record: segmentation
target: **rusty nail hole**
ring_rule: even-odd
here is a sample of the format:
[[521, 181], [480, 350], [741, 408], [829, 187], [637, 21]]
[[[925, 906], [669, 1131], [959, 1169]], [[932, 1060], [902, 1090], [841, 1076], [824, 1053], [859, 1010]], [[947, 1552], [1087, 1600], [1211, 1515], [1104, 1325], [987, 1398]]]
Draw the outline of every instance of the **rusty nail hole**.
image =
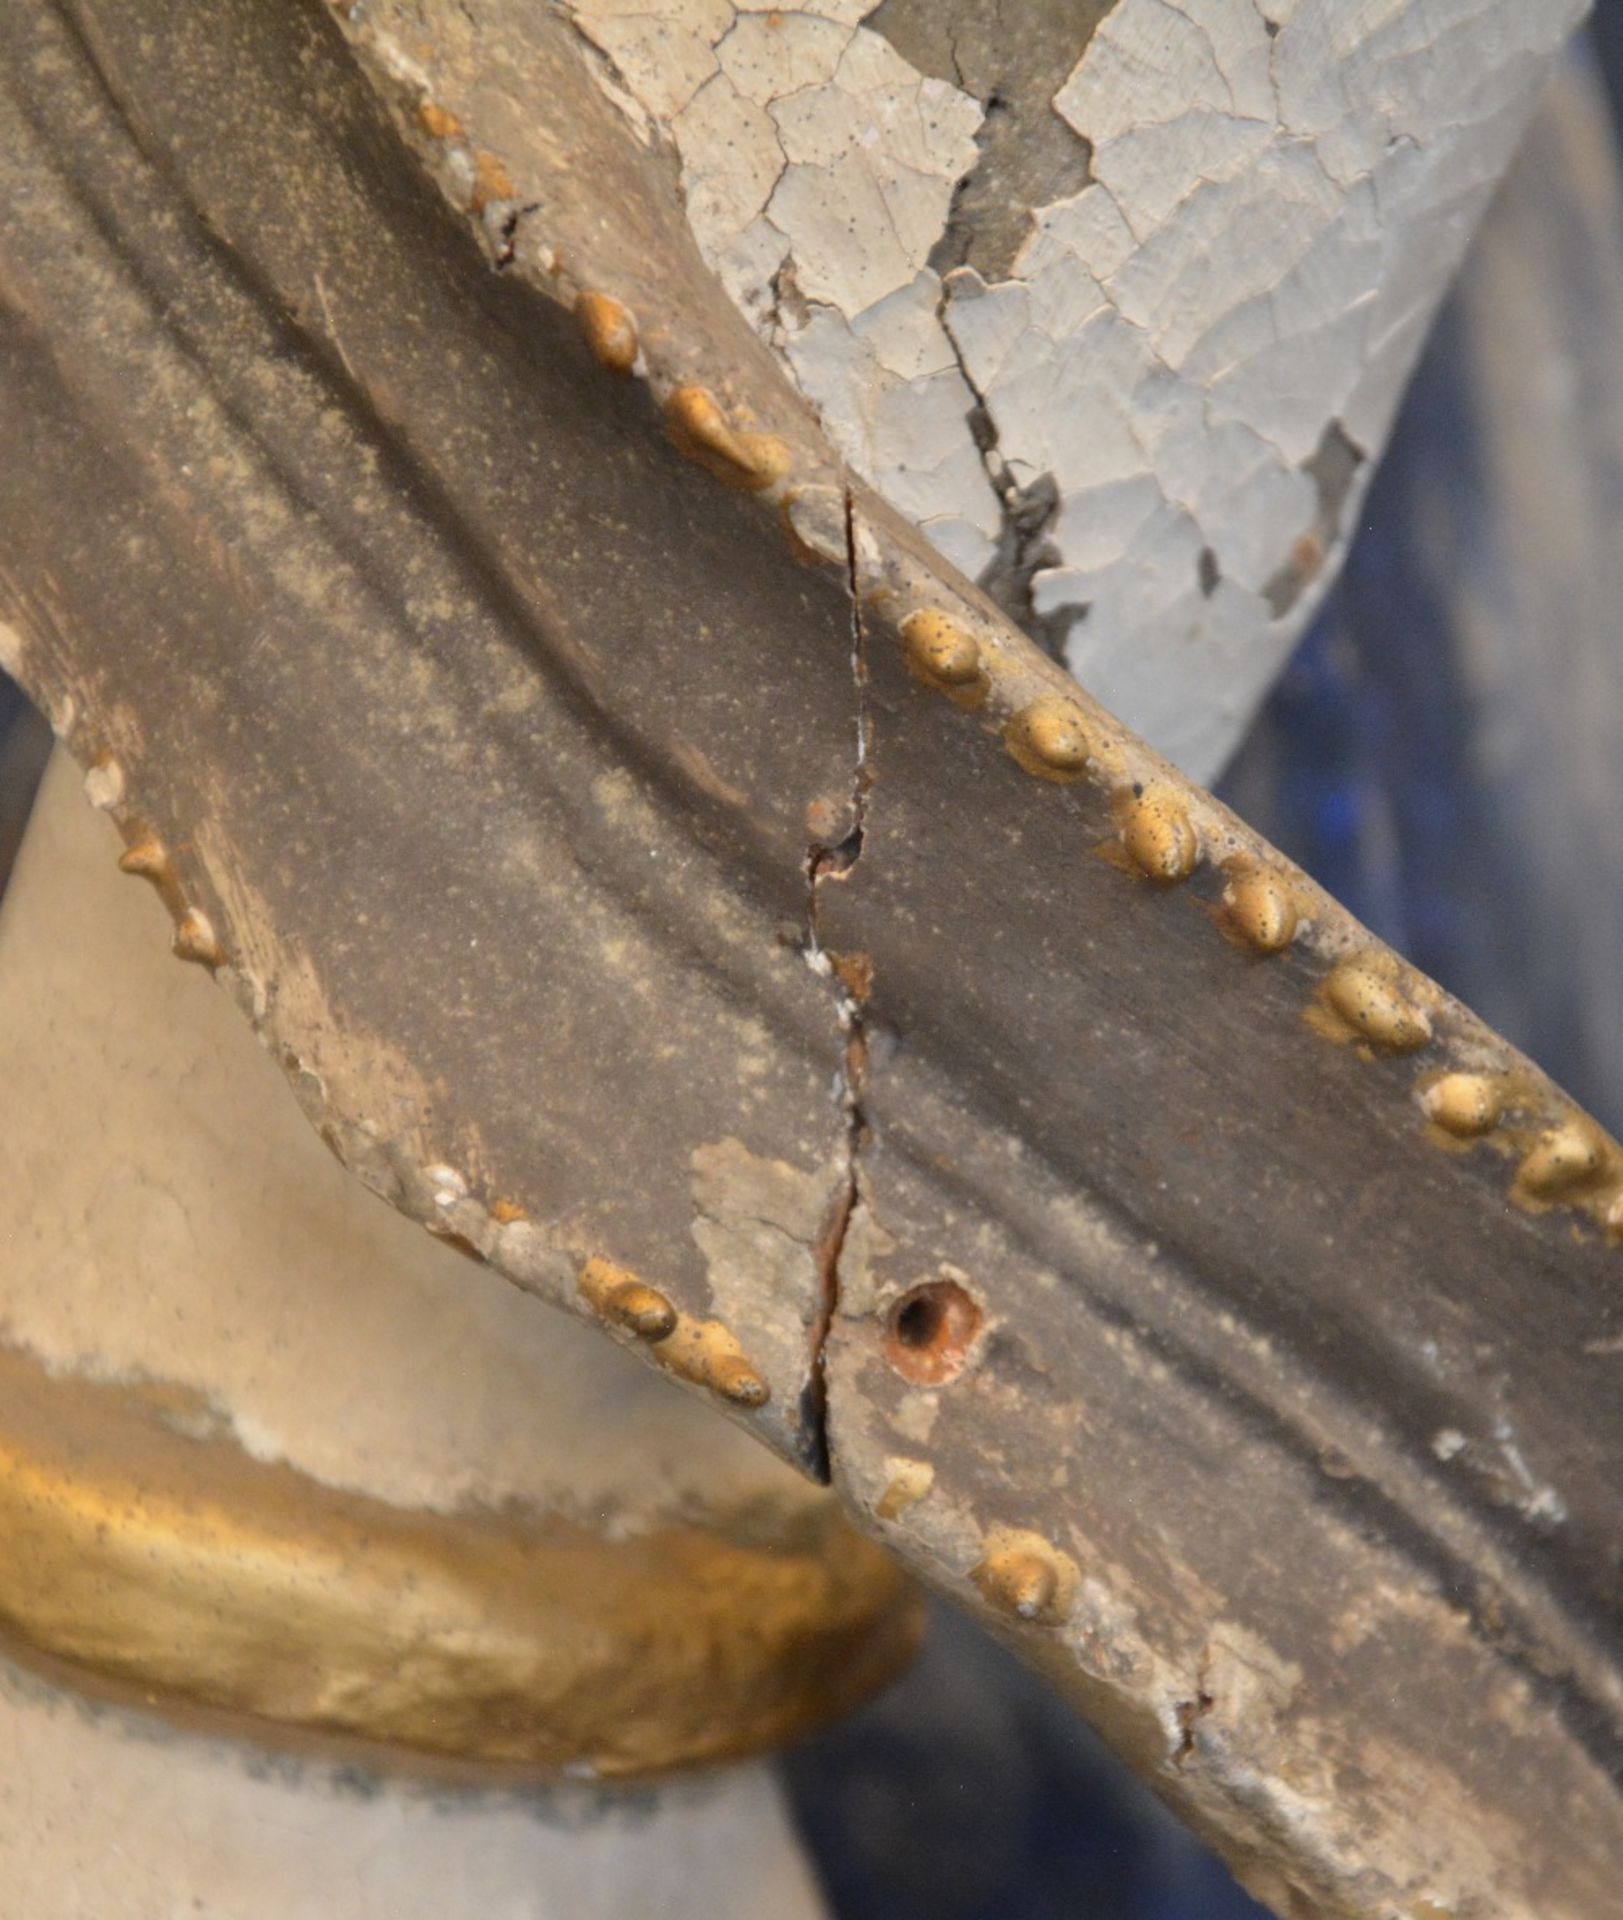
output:
[[948, 1279], [919, 1285], [903, 1296], [891, 1310], [884, 1345], [889, 1364], [904, 1378], [916, 1384], [932, 1385], [951, 1380], [962, 1370], [969, 1349], [981, 1327], [983, 1316], [979, 1305], [963, 1287]]

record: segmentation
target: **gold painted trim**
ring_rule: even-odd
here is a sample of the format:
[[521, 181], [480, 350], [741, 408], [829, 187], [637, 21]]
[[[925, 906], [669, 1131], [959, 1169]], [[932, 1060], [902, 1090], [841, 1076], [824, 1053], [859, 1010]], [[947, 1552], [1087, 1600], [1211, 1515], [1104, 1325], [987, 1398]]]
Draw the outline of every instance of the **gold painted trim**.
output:
[[255, 1734], [292, 1730], [533, 1776], [647, 1774], [772, 1748], [851, 1709], [910, 1659], [921, 1629], [917, 1598], [885, 1554], [848, 1530], [832, 1506], [750, 1513], [718, 1526], [670, 1525], [615, 1541], [558, 1517], [408, 1512], [250, 1458], [189, 1391], [52, 1378], [37, 1362], [0, 1347], [0, 1623], [15, 1649], [140, 1695], [162, 1710], [198, 1709], [251, 1722]]

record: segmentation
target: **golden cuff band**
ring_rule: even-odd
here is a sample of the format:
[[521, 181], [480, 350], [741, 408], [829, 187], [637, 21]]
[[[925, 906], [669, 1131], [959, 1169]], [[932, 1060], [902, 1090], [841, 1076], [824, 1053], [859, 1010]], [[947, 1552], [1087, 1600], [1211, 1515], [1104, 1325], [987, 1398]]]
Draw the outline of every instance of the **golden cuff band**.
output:
[[657, 1529], [614, 1541], [559, 1517], [408, 1512], [250, 1458], [194, 1395], [171, 1388], [110, 1385], [50, 1376], [37, 1362], [0, 1348], [0, 1622], [13, 1644], [167, 1709], [200, 1708], [250, 1721], [254, 1734], [295, 1730], [528, 1776], [645, 1774], [771, 1748], [850, 1709], [904, 1664], [918, 1640], [919, 1612], [909, 1585], [880, 1551], [850, 1533], [831, 1506]]

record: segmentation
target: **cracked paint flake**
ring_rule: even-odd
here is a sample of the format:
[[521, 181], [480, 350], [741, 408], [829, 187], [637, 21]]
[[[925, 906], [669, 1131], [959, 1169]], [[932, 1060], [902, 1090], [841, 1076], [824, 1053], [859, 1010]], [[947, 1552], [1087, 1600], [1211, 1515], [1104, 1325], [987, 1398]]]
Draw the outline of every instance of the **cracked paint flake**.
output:
[[975, 166], [983, 106], [947, 79], [920, 72], [880, 34], [861, 24], [875, 0], [817, 0], [796, 10], [716, 0], [574, 0], [577, 26], [612, 64], [614, 91], [629, 94], [676, 145], [689, 221], [703, 252], [730, 295], [788, 365], [843, 455], [933, 536], [954, 564], [976, 574], [991, 560], [1000, 524], [999, 504], [965, 420], [975, 402], [938, 318], [943, 289], [928, 260], [947, 225], [956, 185]]
[[[942, 0], [930, 11], [867, 0], [819, 0], [795, 10], [729, 0], [572, 0], [576, 23], [613, 64], [614, 82], [675, 142], [694, 236], [729, 293], [787, 366], [844, 457], [1038, 637], [1055, 643], [1086, 687], [1199, 780], [1216, 774], [1333, 574], [1425, 329], [1583, 0], [1383, 0], [1116, 0], [1077, 9], [1075, 60], [1009, 49], [1003, 75], [974, 0]], [[1052, 144], [1051, 114], [1073, 135], [1052, 200], [1017, 209], [974, 185], [993, 146], [1007, 169], [1011, 119]]]

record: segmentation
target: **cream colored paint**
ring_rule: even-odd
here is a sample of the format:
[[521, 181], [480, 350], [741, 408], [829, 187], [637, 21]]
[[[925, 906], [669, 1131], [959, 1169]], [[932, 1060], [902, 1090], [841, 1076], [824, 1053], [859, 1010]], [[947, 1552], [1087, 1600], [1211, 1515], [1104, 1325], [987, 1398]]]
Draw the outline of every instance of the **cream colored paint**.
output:
[[768, 1497], [780, 1505], [821, 1497], [746, 1436], [580, 1323], [551, 1310], [436, 1240], [369, 1194], [321, 1148], [278, 1069], [207, 973], [170, 957], [170, 920], [150, 887], [117, 873], [118, 834], [83, 800], [79, 773], [60, 751], [54, 759], [0, 916], [0, 1086], [4, 1086], [7, 1177], [0, 1184], [0, 1335], [61, 1368], [111, 1378], [161, 1377], [204, 1392], [253, 1454], [401, 1505], [447, 1510], [469, 1502], [579, 1511], [627, 1528], [678, 1511], [716, 1511]]
[[755, 1920], [816, 1920], [824, 1913], [770, 1773], [763, 1765], [616, 1798], [585, 1787], [542, 1795], [437, 1792], [290, 1760], [163, 1728], [121, 1712], [86, 1705], [0, 1665], [0, 1911], [13, 1920], [468, 1920]]
[[[775, 1513], [827, 1499], [736, 1429], [581, 1325], [461, 1257], [370, 1195], [323, 1151], [278, 1070], [206, 971], [171, 958], [169, 917], [148, 886], [117, 873], [118, 834], [92, 807], [118, 777], [106, 769], [88, 784], [60, 750], [53, 759], [0, 918], [0, 1086], [5, 1086], [6, 1179], [0, 1183], [0, 1335], [64, 1372], [192, 1386], [256, 1456], [407, 1507], [506, 1506], [575, 1514], [608, 1535], [769, 1502]], [[449, 1920], [618, 1920], [625, 1914], [711, 1920], [765, 1911], [814, 1920], [822, 1911], [768, 1767], [743, 1767], [704, 1784], [510, 1795], [422, 1788], [387, 1774], [370, 1779], [178, 1730], [58, 1692], [0, 1662], [0, 1913], [36, 1920]], [[431, 1167], [428, 1180], [454, 1205], [462, 1176]]]
[[796, 10], [718, 0], [571, 0], [573, 18], [610, 64], [604, 83], [679, 155], [694, 235], [728, 292], [777, 351], [846, 457], [971, 577], [992, 560], [1001, 501], [965, 417], [978, 398], [997, 432], [996, 460], [1018, 486], [1050, 474], [1060, 490], [1055, 559], [1032, 582], [1032, 613], [1073, 622], [1065, 657], [1085, 685], [1198, 779], [1216, 774], [1338, 566], [1372, 462], [1367, 456], [1329, 529], [1307, 463], [1334, 422], [1366, 456], [1378, 455], [1430, 318], [1584, 0], [1118, 0], [1051, 103], [1091, 150], [1092, 184], [1032, 213], [1031, 229], [1010, 278], [988, 285], [970, 268], [940, 276], [928, 262], [946, 229], [954, 185], [974, 165], [983, 105], [947, 81], [918, 73], [865, 22], [874, 5], [834, 0]]

